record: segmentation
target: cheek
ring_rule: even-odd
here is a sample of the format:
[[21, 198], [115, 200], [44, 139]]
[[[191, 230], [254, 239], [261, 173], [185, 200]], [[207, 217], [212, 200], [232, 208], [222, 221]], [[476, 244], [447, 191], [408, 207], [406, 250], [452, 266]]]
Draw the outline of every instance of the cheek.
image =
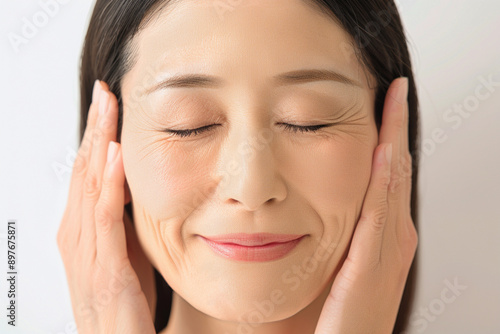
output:
[[214, 164], [215, 156], [210, 148], [205, 151], [180, 149], [180, 146], [168, 142], [161, 134], [156, 139], [145, 137], [132, 138], [124, 135], [123, 146], [124, 165], [128, 183], [135, 203], [148, 208], [148, 212], [155, 217], [169, 218], [176, 217], [182, 219], [208, 196], [214, 181], [210, 177], [210, 167]]
[[377, 144], [377, 134], [375, 128], [366, 127], [360, 136], [344, 132], [340, 132], [334, 135], [312, 141], [310, 145], [298, 145], [290, 146], [281, 154], [284, 164], [287, 168], [283, 170], [289, 181], [297, 190], [315, 209], [320, 215], [331, 216], [337, 216], [348, 212], [355, 214], [360, 209], [362, 201], [366, 192], [370, 177], [373, 151]]
[[[365, 127], [360, 135], [340, 131], [336, 135], [295, 141], [286, 139], [277, 145], [276, 158], [279, 163], [277, 167], [290, 185], [312, 204], [320, 214], [326, 212], [339, 212], [348, 208], [359, 209], [367, 188], [370, 177], [373, 151], [377, 144], [376, 128]], [[217, 183], [213, 178], [213, 169], [217, 162], [218, 150], [217, 145], [202, 145], [203, 150], [194, 145], [180, 145], [168, 141], [160, 135], [156, 140], [143, 136], [134, 137], [125, 135], [122, 139], [125, 170], [134, 201], [149, 208], [151, 214], [160, 217], [184, 216], [210, 196]]]

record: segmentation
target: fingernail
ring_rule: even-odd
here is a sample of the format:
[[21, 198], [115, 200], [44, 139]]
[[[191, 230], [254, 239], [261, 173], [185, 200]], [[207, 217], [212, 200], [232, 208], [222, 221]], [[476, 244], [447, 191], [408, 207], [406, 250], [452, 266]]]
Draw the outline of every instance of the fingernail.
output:
[[109, 95], [107, 92], [103, 91], [100, 93], [99, 110], [99, 115], [104, 115], [106, 112], [108, 108]]
[[406, 77], [402, 77], [401, 79], [400, 77], [400, 82], [397, 93], [396, 94], [396, 100], [401, 104], [403, 104], [407, 102], [408, 88], [408, 78]]
[[391, 143], [387, 145], [385, 149], [385, 154], [386, 160], [389, 165], [391, 165], [392, 159], [392, 143]]
[[100, 89], [100, 82], [97, 78], [94, 83], [92, 97], [92, 102], [94, 102], [94, 103], [98, 101]]
[[116, 142], [112, 141], [110, 141], [108, 145], [107, 160], [108, 163], [112, 162], [116, 158], [118, 150], [118, 145]]

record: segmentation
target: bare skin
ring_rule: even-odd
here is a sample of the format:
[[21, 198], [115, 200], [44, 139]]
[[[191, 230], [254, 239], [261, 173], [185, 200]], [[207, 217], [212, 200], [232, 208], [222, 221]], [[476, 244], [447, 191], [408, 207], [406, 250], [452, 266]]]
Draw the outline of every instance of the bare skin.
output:
[[[236, 11], [213, 29], [190, 30], [189, 24], [204, 24], [202, 18], [209, 18], [203, 8], [179, 7], [142, 32], [136, 41], [140, 46], [139, 61], [124, 80], [122, 92], [126, 103], [121, 144], [115, 143], [118, 152], [114, 161], [106, 164], [109, 142], [115, 142], [118, 112], [116, 98], [103, 82], [97, 84], [84, 138], [75, 164], [67, 206], [58, 235], [58, 242], [66, 269], [75, 317], [80, 333], [154, 333], [152, 314], [156, 304], [151, 263], [159, 270], [175, 291], [171, 319], [164, 333], [239, 333], [245, 325], [255, 333], [390, 333], [394, 325], [405, 282], [417, 245], [417, 235], [410, 215], [411, 157], [408, 151], [408, 115], [406, 79], [396, 79], [389, 88], [384, 107], [382, 128], [377, 135], [373, 115], [374, 95], [360, 64], [345, 55], [340, 47], [317, 49], [316, 45], [349, 45], [348, 36], [333, 22], [299, 4], [286, 13], [256, 2], [256, 10]], [[182, 88], [154, 93], [133, 107], [133, 88], [142, 85], [148, 64], [155, 63], [168, 48], [192, 55], [201, 54], [209, 64], [227, 64], [219, 73], [214, 65], [215, 74], [228, 79], [228, 85], [220, 90]], [[227, 231], [303, 233], [311, 237], [282, 260], [251, 264], [231, 263], [216, 256], [193, 238], [194, 233], [219, 234]], [[277, 88], [269, 84], [270, 75], [308, 66], [300, 66], [322, 53], [358, 85], [318, 82]], [[262, 30], [245, 26], [261, 16], [262, 22], [280, 24], [296, 21], [295, 15], [303, 20], [302, 30], [332, 31], [319, 37], [310, 48], [303, 45], [312, 37], [284, 27], [278, 41], [265, 34], [273, 28], [262, 25]], [[257, 138], [264, 128], [274, 135], [250, 160], [238, 155], [238, 145], [247, 138]], [[319, 124], [335, 120], [337, 125], [312, 133], [285, 132], [276, 122]], [[270, 299], [276, 289], [282, 293], [262, 323], [253, 323], [249, 317], [256, 303]], [[181, 138], [161, 132], [160, 128], [190, 129], [218, 122], [219, 128], [196, 136]], [[291, 273], [294, 267], [326, 245], [331, 246], [312, 272]], [[224, 183], [217, 177], [235, 156], [241, 172]], [[213, 36], [199, 53], [189, 48], [200, 47], [197, 38], [207, 41], [203, 35], [181, 36], [174, 29], [178, 27]], [[131, 200], [133, 205], [136, 230], [130, 227], [130, 217], [124, 216], [123, 206]], [[193, 205], [192, 199], [200, 185], [212, 189]], [[392, 162], [387, 164], [385, 150], [392, 143]], [[246, 32], [241, 40], [226, 31]], [[107, 112], [98, 117], [99, 104], [107, 106]], [[172, 70], [182, 63], [169, 61]], [[193, 15], [190, 20], [181, 23], [187, 17], [183, 10]], [[185, 63], [196, 63], [199, 59], [194, 56]], [[329, 105], [342, 106], [340, 110], [330, 109]], [[245, 41], [251, 41], [251, 48], [245, 49]], [[108, 93], [109, 103], [100, 99]], [[281, 57], [281, 52], [295, 57]]]

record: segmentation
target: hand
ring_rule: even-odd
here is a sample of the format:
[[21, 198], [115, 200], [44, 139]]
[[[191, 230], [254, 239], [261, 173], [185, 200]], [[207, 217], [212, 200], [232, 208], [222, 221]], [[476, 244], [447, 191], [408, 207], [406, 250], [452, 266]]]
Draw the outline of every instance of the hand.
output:
[[[388, 334], [392, 333], [407, 277], [418, 243], [417, 233], [410, 214], [411, 182], [411, 156], [408, 150], [408, 128], [407, 79], [400, 78], [393, 81], [386, 96], [383, 114], [383, 122], [373, 160], [371, 179], [347, 257], [334, 281], [318, 321], [315, 334], [352, 333]], [[386, 162], [385, 153], [387, 149], [391, 150], [392, 143], [392, 162]]]
[[[96, 82], [93, 93], [93, 100], [90, 108], [86, 130], [74, 164], [67, 204], [57, 236], [58, 247], [64, 264], [70, 292], [74, 316], [79, 333], [155, 333], [153, 321], [156, 304], [156, 292], [152, 267], [141, 248], [129, 217], [124, 212], [124, 204], [130, 200], [130, 196], [125, 190], [125, 178], [120, 144], [115, 142], [117, 129], [118, 107], [117, 100], [104, 82]], [[105, 114], [98, 115], [99, 110]], [[106, 163], [108, 157], [113, 159]]]

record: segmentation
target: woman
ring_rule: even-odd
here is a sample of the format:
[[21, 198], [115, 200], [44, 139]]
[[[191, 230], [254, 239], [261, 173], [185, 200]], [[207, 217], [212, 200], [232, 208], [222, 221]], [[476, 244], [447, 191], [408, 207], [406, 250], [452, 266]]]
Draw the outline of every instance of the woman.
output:
[[[416, 248], [417, 96], [404, 34], [395, 4], [389, 0], [347, 1], [254, 0], [250, 1], [96, 1], [83, 52], [81, 74], [81, 146], [75, 163], [67, 206], [58, 235], [58, 243], [67, 273], [75, 319], [80, 333], [364, 333], [398, 333], [405, 328], [413, 289], [411, 267]], [[173, 290], [172, 303], [165, 293], [164, 279]]]

